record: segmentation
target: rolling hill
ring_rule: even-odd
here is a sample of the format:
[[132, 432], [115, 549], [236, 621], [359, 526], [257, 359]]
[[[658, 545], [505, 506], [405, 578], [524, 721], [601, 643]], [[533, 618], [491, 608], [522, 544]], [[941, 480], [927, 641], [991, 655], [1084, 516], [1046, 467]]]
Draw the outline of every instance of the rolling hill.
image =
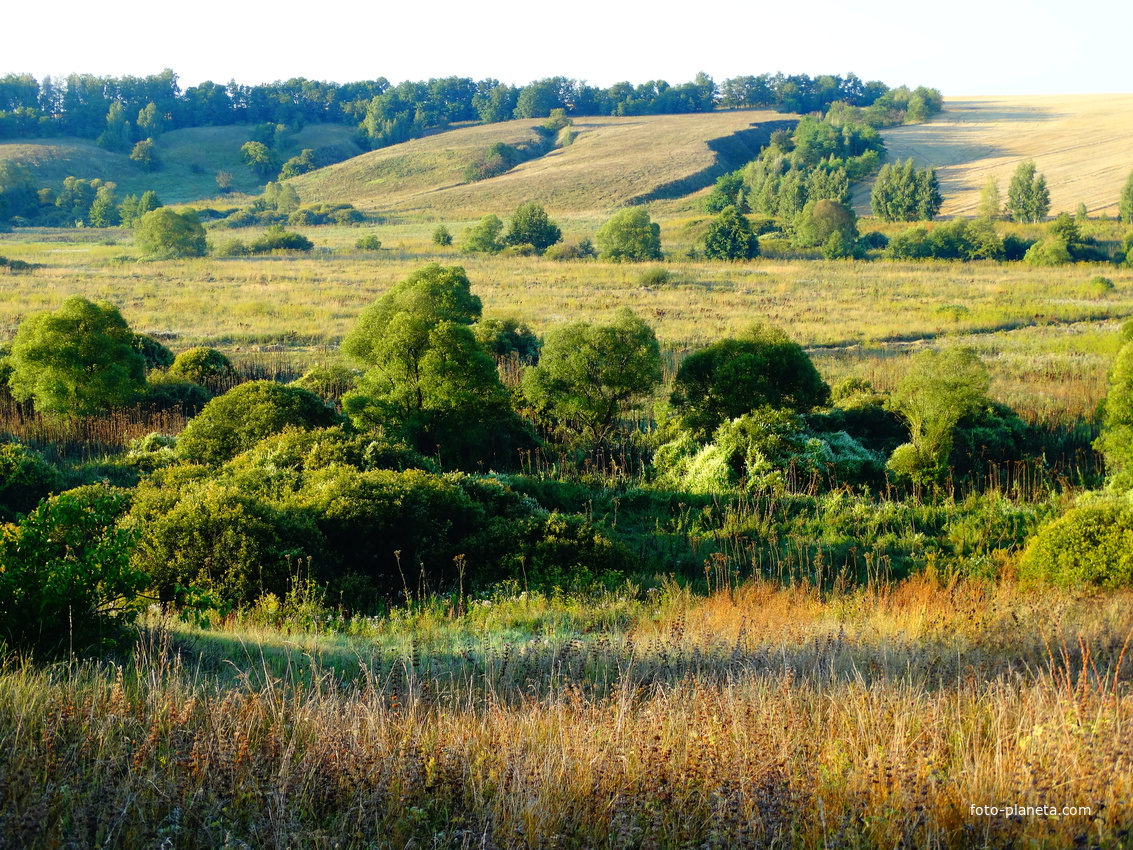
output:
[[375, 151], [298, 178], [293, 182], [304, 202], [327, 201], [349, 202], [364, 210], [456, 216], [506, 211], [525, 201], [536, 200], [555, 212], [605, 211], [631, 203], [683, 196], [712, 184], [717, 176], [753, 158], [774, 129], [792, 122], [789, 116], [767, 111], [723, 111], [709, 114], [575, 119], [573, 144], [521, 164], [501, 176], [474, 183], [463, 183], [462, 169], [496, 141], [514, 145], [537, 142], [536, 121], [529, 120], [465, 127]]
[[[936, 166], [944, 199], [941, 216], [975, 215], [981, 189], [991, 179], [997, 180], [1004, 202], [1011, 177], [1019, 161], [1034, 159], [1039, 173], [1044, 173], [1051, 196], [1051, 213], [1072, 212], [1083, 202], [1091, 215], [1116, 215], [1119, 192], [1133, 166], [1133, 94], [1123, 95], [1034, 96], [946, 98], [945, 111], [926, 124], [904, 126], [883, 131], [891, 161], [911, 157], [920, 166]], [[855, 193], [855, 207], [860, 214], [869, 214], [869, 185]]]

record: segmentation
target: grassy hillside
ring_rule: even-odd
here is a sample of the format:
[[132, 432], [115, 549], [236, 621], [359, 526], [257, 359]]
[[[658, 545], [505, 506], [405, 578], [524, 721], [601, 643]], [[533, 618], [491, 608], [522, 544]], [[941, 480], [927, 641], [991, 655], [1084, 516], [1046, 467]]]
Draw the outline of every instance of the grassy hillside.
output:
[[[157, 153], [162, 165], [157, 171], [145, 172], [125, 154], [107, 151], [88, 140], [68, 138], [0, 142], [0, 160], [15, 160], [28, 166], [39, 185], [58, 188], [68, 175], [86, 179], [99, 178], [117, 183], [119, 196], [154, 189], [167, 203], [181, 203], [215, 196], [217, 192], [216, 175], [218, 171], [229, 171], [233, 176], [233, 190], [258, 195], [264, 183], [242, 163], [239, 149], [249, 139], [250, 127], [234, 126], [182, 129], [163, 134], [157, 141]], [[355, 156], [362, 151], [354, 142], [355, 127], [343, 125], [311, 125], [282, 139], [281, 156], [285, 159], [297, 154], [304, 148], [321, 149], [333, 148], [342, 156]]]
[[366, 210], [427, 213], [446, 216], [475, 215], [490, 211], [506, 211], [527, 200], [537, 200], [553, 211], [604, 211], [629, 203], [682, 196], [710, 185], [718, 174], [736, 167], [755, 155], [769, 134], [769, 126], [789, 116], [763, 111], [734, 111], [700, 115], [576, 119], [573, 144], [524, 163], [502, 176], [466, 185], [462, 177], [463, 168], [496, 141], [513, 145], [537, 141], [536, 121], [529, 120], [463, 128], [372, 152], [294, 180], [303, 201], [346, 201]]
[[[946, 99], [944, 112], [928, 124], [898, 127], [883, 132], [891, 160], [912, 157], [919, 166], [936, 166], [944, 197], [943, 216], [975, 214], [981, 188], [992, 178], [998, 181], [1004, 202], [1011, 176], [1020, 161], [1034, 159], [1051, 192], [1052, 214], [1062, 211], [1072, 212], [1083, 202], [1091, 214], [1116, 215], [1119, 191], [1133, 166], [1133, 95], [1079, 95], [1073, 96], [981, 97]], [[869, 187], [865, 187], [854, 196], [858, 213], [869, 213]]]

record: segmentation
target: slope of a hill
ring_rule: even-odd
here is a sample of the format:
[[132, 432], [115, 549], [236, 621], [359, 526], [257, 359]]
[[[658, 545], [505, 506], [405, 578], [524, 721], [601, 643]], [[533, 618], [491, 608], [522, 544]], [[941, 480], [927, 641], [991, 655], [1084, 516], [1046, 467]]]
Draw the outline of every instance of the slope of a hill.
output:
[[[1005, 203], [1010, 179], [1020, 161], [1034, 159], [1038, 172], [1044, 174], [1050, 191], [1052, 215], [1062, 211], [1072, 212], [1083, 202], [1091, 214], [1116, 215], [1119, 192], [1133, 166], [1133, 94], [1123, 95], [1033, 96], [946, 98], [943, 112], [927, 124], [904, 126], [883, 131], [891, 161], [912, 157], [919, 167], [936, 166], [944, 199], [942, 216], [975, 215], [982, 187], [991, 179], [997, 180], [1002, 198]], [[855, 193], [855, 207], [860, 214], [869, 214], [869, 185]]]
[[717, 176], [753, 158], [773, 130], [791, 121], [791, 116], [765, 111], [723, 111], [709, 114], [575, 119], [573, 144], [524, 163], [496, 178], [465, 184], [462, 177], [463, 168], [497, 141], [513, 145], [538, 142], [535, 120], [466, 127], [382, 149], [298, 178], [293, 182], [305, 204], [320, 201], [348, 202], [369, 211], [428, 213], [449, 216], [508, 211], [524, 201], [535, 200], [555, 211], [606, 211], [626, 204], [685, 195], [710, 185]]
[[[264, 183], [243, 164], [239, 148], [249, 140], [250, 128], [242, 125], [190, 128], [168, 132], [157, 139], [157, 153], [162, 167], [152, 172], [145, 171], [125, 154], [104, 150], [91, 141], [74, 138], [0, 141], [0, 160], [18, 161], [28, 167], [38, 185], [58, 188], [68, 175], [89, 180], [96, 178], [117, 183], [119, 197], [152, 189], [167, 203], [182, 203], [216, 196], [218, 188], [215, 177], [220, 170], [232, 173], [234, 191], [259, 194]], [[356, 127], [342, 125], [322, 124], [309, 126], [285, 136], [280, 154], [285, 159], [298, 153], [304, 148], [333, 151], [340, 158], [355, 156], [362, 152], [355, 142]]]

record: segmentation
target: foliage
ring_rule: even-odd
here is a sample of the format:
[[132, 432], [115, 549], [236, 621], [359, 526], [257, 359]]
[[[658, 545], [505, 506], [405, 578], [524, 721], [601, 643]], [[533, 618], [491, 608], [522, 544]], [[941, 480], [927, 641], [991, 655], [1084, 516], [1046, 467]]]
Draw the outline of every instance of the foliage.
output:
[[134, 333], [133, 347], [143, 358], [147, 371], [170, 367], [175, 359], [173, 352], [156, 338], [146, 334]]
[[470, 327], [482, 312], [479, 298], [473, 295], [464, 268], [431, 264], [414, 272], [365, 310], [343, 343], [343, 353], [367, 370], [359, 381], [357, 390], [344, 397], [344, 408], [358, 425], [391, 427], [431, 455], [438, 447], [464, 461], [493, 444], [500, 446], [520, 438], [520, 429], [491, 357], [481, 348]]
[[936, 225], [931, 231], [921, 225], [895, 233], [889, 241], [886, 251], [887, 258], [899, 260], [950, 259], [969, 261], [985, 259], [992, 260], [1003, 260], [1005, 253], [1004, 242], [999, 238], [989, 218], [979, 218], [974, 220], [958, 219]]
[[1128, 499], [1102, 498], [1079, 505], [1040, 529], [1028, 545], [1019, 562], [1019, 577], [1026, 581], [1039, 581], [1072, 588], [1097, 588], [1116, 589], [1133, 585], [1133, 508]]
[[1110, 370], [1108, 392], [1104, 404], [1102, 419], [1102, 432], [1094, 445], [1104, 456], [1111, 486], [1118, 491], [1133, 491], [1133, 342], [1126, 342], [1120, 350]]
[[441, 224], [434, 229], [432, 236], [432, 243], [437, 246], [442, 247], [448, 247], [452, 245], [453, 239], [451, 233], [445, 225]]
[[373, 234], [368, 234], [357, 239], [355, 243], [356, 250], [376, 251], [381, 249], [382, 244], [379, 238]]
[[536, 253], [541, 254], [550, 246], [560, 241], [562, 237], [561, 229], [551, 220], [541, 205], [535, 202], [527, 202], [516, 208], [509, 222], [507, 231], [502, 240], [507, 244], [514, 246], [529, 244], [533, 246]]
[[297, 387], [287, 386], [270, 381], [254, 381], [242, 384], [211, 400], [198, 415], [189, 422], [178, 439], [177, 452], [180, 457], [209, 464], [220, 464], [247, 449], [263, 438], [278, 433], [288, 426], [307, 428], [327, 427], [335, 423], [337, 418], [333, 410], [314, 394]]
[[747, 218], [734, 206], [725, 206], [710, 224], [704, 239], [704, 254], [707, 259], [736, 260], [749, 260], [759, 255], [758, 240]]
[[313, 367], [296, 380], [293, 385], [312, 392], [325, 402], [336, 404], [340, 403], [344, 395], [356, 387], [358, 376], [356, 372], [340, 364]]
[[160, 168], [161, 162], [156, 150], [156, 147], [152, 138], [147, 138], [139, 141], [135, 144], [130, 154], [130, 159], [135, 162], [145, 171], [153, 171]]
[[909, 369], [898, 385], [892, 397], [892, 406], [909, 426], [911, 443], [896, 448], [890, 460], [890, 468], [922, 485], [936, 483], [944, 476], [953, 442], [953, 429], [961, 418], [987, 405], [988, 373], [975, 350], [967, 347], [955, 347], [940, 351], [926, 350], [914, 356]]
[[738, 338], [721, 340], [687, 357], [677, 372], [670, 401], [682, 429], [688, 430], [697, 439], [704, 440], [726, 421], [738, 418], [759, 407], [785, 408], [803, 412], [826, 403], [829, 398], [829, 389], [804, 350], [781, 329], [762, 323], [755, 323]]
[[856, 242], [858, 234], [856, 218], [852, 210], [837, 201], [826, 199], [815, 201], [808, 201], [796, 218], [794, 224], [795, 233], [794, 240], [797, 245], [804, 247], [824, 246], [836, 233], [840, 238], [839, 243], [846, 241], [852, 245]]
[[631, 207], [619, 211], [602, 225], [595, 237], [601, 258], [619, 261], [640, 261], [661, 259], [660, 226], [652, 221], [647, 210], [642, 207]]
[[465, 253], [497, 253], [505, 247], [500, 237], [503, 230], [503, 222], [495, 214], [488, 214], [481, 218], [479, 222], [465, 232], [461, 246], [461, 250]]
[[1133, 224], [1133, 171], [1131, 171], [1121, 191], [1119, 201], [1119, 217], [1121, 222], [1125, 224]]
[[31, 448], [17, 443], [1, 443], [0, 448], [0, 519], [11, 521], [15, 516], [31, 512], [42, 499], [59, 489], [61, 477], [57, 469]]
[[207, 247], [205, 231], [194, 211], [189, 210], [179, 214], [164, 206], [141, 215], [135, 226], [135, 243], [148, 259], [167, 259], [205, 256]]
[[1003, 207], [999, 185], [995, 178], [990, 178], [981, 190], [977, 213], [979, 217], [994, 220], [1002, 215]]
[[682, 430], [674, 440], [659, 447], [655, 459], [660, 484], [685, 492], [722, 495], [738, 488], [746, 490], [783, 489], [790, 475], [805, 481], [822, 473], [833, 458], [828, 446], [808, 430], [802, 417], [787, 409], [761, 406], [736, 418], [722, 422], [707, 444], [697, 440], [691, 432]]
[[1050, 199], [1044, 176], [1036, 173], [1036, 167], [1033, 160], [1027, 160], [1018, 165], [1009, 185], [1007, 211], [1014, 220], [1022, 222], [1038, 222], [1044, 220], [1050, 210]]
[[538, 360], [542, 344], [532, 329], [514, 317], [484, 319], [473, 325], [473, 332], [478, 343], [491, 355], [498, 358], [514, 357], [520, 362], [533, 366]]
[[900, 221], [931, 220], [938, 213], [943, 201], [935, 168], [917, 169], [910, 157], [904, 164], [884, 164], [878, 173], [871, 195], [871, 209], [874, 215], [885, 221]]
[[138, 613], [137, 598], [148, 582], [146, 575], [128, 565], [134, 534], [116, 525], [119, 517], [129, 505], [128, 495], [97, 485], [63, 493], [46, 501], [0, 538], [0, 637], [12, 648], [51, 652], [100, 650]]
[[318, 165], [315, 159], [315, 151], [312, 149], [302, 149], [299, 155], [290, 158], [283, 165], [279, 175], [279, 180], [285, 180], [311, 171], [316, 169]]
[[177, 355], [168, 370], [169, 377], [198, 384], [207, 388], [213, 392], [221, 392], [229, 387], [238, 376], [230, 360], [221, 352], [212, 348], [200, 346], [189, 349]]
[[13, 396], [20, 401], [31, 399], [41, 413], [55, 417], [77, 417], [105, 411], [109, 407], [124, 406], [133, 402], [144, 385], [146, 361], [134, 348], [135, 337], [115, 306], [105, 302], [93, 303], [80, 296], [71, 296], [57, 311], [40, 313], [27, 318], [19, 325], [8, 362], [11, 372], [8, 382]]
[[1073, 262], [1067, 242], [1055, 236], [1048, 236], [1035, 243], [1026, 252], [1023, 259], [1028, 265], [1037, 266], [1056, 266]]
[[260, 141], [250, 141], [241, 146], [241, 155], [245, 164], [260, 177], [267, 178], [278, 174], [280, 170], [279, 158], [277, 153]]
[[523, 391], [532, 404], [551, 413], [570, 427], [589, 434], [599, 444], [606, 439], [619, 416], [637, 401], [651, 393], [661, 381], [661, 361], [659, 345], [652, 328], [626, 308], [621, 308], [610, 324], [576, 322], [555, 328], [547, 333], [538, 365], [523, 374]]
[[248, 247], [249, 252], [253, 254], [271, 253], [277, 251], [286, 251], [309, 252], [313, 249], [314, 245], [312, 241], [301, 234], [288, 231], [279, 225], [273, 225], [262, 235], [250, 243]]

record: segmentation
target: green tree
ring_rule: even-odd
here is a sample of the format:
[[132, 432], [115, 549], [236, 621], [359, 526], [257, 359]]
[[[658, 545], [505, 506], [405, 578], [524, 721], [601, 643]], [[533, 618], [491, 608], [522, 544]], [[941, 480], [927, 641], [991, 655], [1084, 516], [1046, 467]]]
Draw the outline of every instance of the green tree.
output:
[[135, 144], [130, 154], [130, 159], [139, 164], [145, 171], [156, 171], [160, 166], [160, 159], [157, 153], [155, 144], [152, 138], [148, 138], [139, 141]]
[[823, 246], [835, 235], [839, 236], [838, 245], [844, 239], [852, 244], [858, 237], [856, 217], [848, 207], [834, 200], [809, 201], [795, 219], [795, 243], [803, 247]]
[[115, 306], [105, 302], [94, 303], [80, 296], [72, 296], [56, 311], [40, 313], [25, 319], [18, 328], [8, 363], [11, 372], [8, 381], [13, 396], [20, 401], [31, 399], [40, 412], [53, 417], [83, 416], [103, 412], [108, 408], [132, 404], [145, 385], [145, 360], [134, 348], [135, 336]]
[[96, 197], [90, 208], [89, 219], [92, 226], [97, 227], [113, 227], [121, 223], [121, 216], [115, 193], [116, 185], [111, 182], [107, 182], [97, 190]]
[[885, 221], [902, 221], [931, 220], [938, 212], [943, 203], [935, 168], [917, 169], [910, 157], [905, 163], [884, 164], [878, 173], [871, 195], [871, 209], [874, 215]]
[[478, 223], [470, 228], [465, 233], [461, 248], [464, 253], [497, 253], [505, 247], [499, 236], [503, 230], [503, 222], [495, 214], [489, 214], [482, 217]]
[[514, 246], [529, 244], [533, 246], [538, 254], [542, 254], [547, 248], [561, 240], [562, 231], [549, 217], [541, 205], [535, 202], [527, 202], [516, 208], [509, 222], [508, 229], [503, 239], [506, 244]]
[[343, 407], [359, 426], [384, 426], [401, 432], [427, 454], [433, 454], [437, 447], [463, 461], [474, 461], [477, 455], [514, 438], [519, 431], [508, 393], [501, 383], [494, 362], [475, 339], [471, 326], [481, 315], [481, 300], [473, 294], [464, 268], [432, 264], [417, 270], [365, 310], [341, 346], [349, 359], [366, 369], [355, 391], [344, 396]]
[[724, 339], [688, 356], [678, 369], [670, 401], [682, 427], [700, 440], [706, 439], [722, 424], [764, 406], [805, 412], [829, 402], [830, 390], [802, 347], [778, 327], [756, 322], [737, 338]]
[[1133, 224], [1133, 172], [1130, 173], [1120, 193], [1119, 206], [1119, 217], [1121, 222], [1127, 224]]
[[258, 176], [266, 178], [278, 174], [280, 167], [278, 154], [262, 142], [256, 141], [250, 141], [241, 146], [241, 154], [244, 162]]
[[221, 392], [228, 389], [239, 379], [239, 375], [229, 359], [220, 351], [207, 347], [195, 347], [179, 353], [168, 368], [168, 375], [174, 379], [198, 384], [205, 387], [214, 393]]
[[204, 256], [207, 252], [206, 234], [195, 211], [188, 210], [180, 214], [164, 207], [143, 214], [135, 226], [135, 243], [149, 259], [166, 259]]
[[981, 190], [980, 198], [977, 210], [978, 216], [994, 221], [1002, 214], [1002, 201], [998, 181], [991, 177]]
[[300, 154], [287, 160], [284, 164], [279, 175], [279, 180], [285, 180], [315, 170], [318, 166], [315, 157], [315, 153], [313, 149], [303, 149]]
[[1036, 166], [1033, 160], [1027, 160], [1018, 165], [1009, 185], [1007, 211], [1014, 220], [1022, 222], [1038, 222], [1044, 220], [1050, 210], [1050, 199], [1044, 176], [1036, 173]]
[[705, 235], [704, 244], [704, 256], [709, 259], [734, 260], [749, 260], [759, 255], [759, 243], [748, 219], [734, 206], [726, 206], [711, 222]]
[[1111, 486], [1116, 490], [1125, 491], [1133, 489], [1133, 343], [1126, 343], [1119, 352], [1109, 375], [1109, 385], [1102, 418], [1102, 432], [1094, 446], [1105, 458]]
[[947, 462], [952, 446], [954, 428], [960, 419], [988, 405], [989, 375], [977, 352], [969, 347], [956, 347], [941, 351], [923, 351], [913, 358], [908, 372], [900, 382], [891, 399], [893, 408], [909, 426], [910, 442], [895, 449], [888, 465], [897, 472], [906, 475], [919, 484], [937, 483], [947, 470]]
[[453, 239], [451, 233], [445, 225], [439, 224], [433, 232], [432, 239], [433, 244], [440, 247], [447, 247], [452, 245]]
[[662, 258], [661, 249], [660, 226], [652, 221], [648, 212], [644, 207], [630, 207], [619, 211], [602, 225], [596, 235], [597, 244], [602, 258], [618, 261], [638, 261], [657, 260]]
[[548, 411], [566, 424], [590, 435], [596, 443], [605, 442], [618, 416], [639, 400], [649, 395], [661, 382], [661, 362], [659, 346], [652, 328], [626, 308], [622, 308], [610, 324], [576, 322], [548, 331], [538, 365], [526, 372], [523, 378], [524, 395], [537, 407]]

